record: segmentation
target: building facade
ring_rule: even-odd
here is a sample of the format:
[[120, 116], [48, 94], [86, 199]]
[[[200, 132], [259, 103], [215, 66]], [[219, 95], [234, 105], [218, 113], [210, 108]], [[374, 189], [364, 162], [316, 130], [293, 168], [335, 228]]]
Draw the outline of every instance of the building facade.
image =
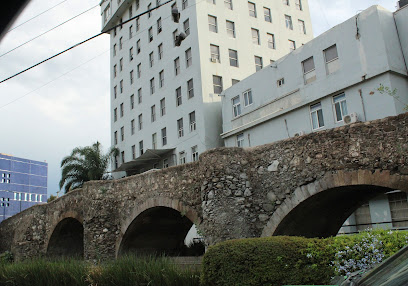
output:
[[[243, 1], [239, 0], [175, 0], [116, 28], [111, 30], [114, 26], [124, 22], [148, 10], [161, 5], [166, 1], [120, 0], [108, 1], [101, 1], [102, 30], [110, 34], [111, 56], [111, 123], [112, 145], [120, 148], [120, 153], [113, 167], [117, 177], [138, 173], [154, 168], [162, 168], [198, 160], [199, 154], [208, 149], [224, 146], [220, 135], [222, 131], [221, 100], [219, 96], [222, 90], [260, 70], [265, 66], [312, 39], [312, 30], [307, 0], [281, 1], [274, 3], [264, 0]], [[171, 12], [176, 6], [180, 13], [179, 23], [173, 22]], [[187, 35], [180, 45], [176, 44], [177, 37], [181, 32]]]
[[48, 163], [36, 161], [16, 157], [4, 154], [0, 154], [0, 217], [2, 221], [36, 204], [47, 202], [47, 181]]
[[[358, 121], [369, 121], [403, 113], [408, 103], [408, 80], [407, 76], [408, 42], [408, 6], [404, 7], [393, 13], [378, 6], [373, 6], [333, 28], [255, 74], [226, 90], [222, 94], [223, 131], [222, 136], [226, 147], [247, 147], [259, 145], [330, 128], [338, 127]], [[380, 226], [393, 227], [408, 227], [408, 214], [407, 195], [397, 191], [371, 201], [358, 210], [347, 222], [351, 225], [344, 232], [352, 232], [363, 228]]]

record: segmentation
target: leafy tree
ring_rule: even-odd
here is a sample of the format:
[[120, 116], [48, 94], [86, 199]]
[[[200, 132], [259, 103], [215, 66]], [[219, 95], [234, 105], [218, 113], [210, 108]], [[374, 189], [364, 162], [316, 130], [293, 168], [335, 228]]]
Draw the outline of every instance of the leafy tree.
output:
[[49, 195], [51, 196], [47, 199], [47, 203], [48, 203], [56, 199], [57, 197], [54, 195]]
[[108, 179], [109, 177], [106, 172], [110, 158], [117, 156], [120, 151], [116, 148], [111, 148], [107, 154], [103, 154], [101, 143], [97, 142], [90, 146], [74, 148], [71, 155], [64, 157], [61, 163], [62, 173], [59, 185], [61, 190], [64, 186], [65, 194], [71, 190], [82, 187], [84, 182], [92, 180], [97, 180]]

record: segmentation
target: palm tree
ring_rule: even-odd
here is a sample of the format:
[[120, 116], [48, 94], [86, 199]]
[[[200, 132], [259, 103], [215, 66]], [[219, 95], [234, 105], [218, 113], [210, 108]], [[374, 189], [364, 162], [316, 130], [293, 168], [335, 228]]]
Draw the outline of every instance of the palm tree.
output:
[[107, 178], [106, 172], [110, 158], [118, 155], [120, 151], [116, 148], [111, 148], [107, 154], [103, 154], [100, 143], [96, 141], [92, 146], [80, 147], [74, 148], [71, 154], [72, 155], [64, 157], [61, 163], [62, 173], [59, 185], [61, 190], [65, 185], [65, 194], [71, 190], [82, 187], [84, 182], [92, 180], [99, 180]]

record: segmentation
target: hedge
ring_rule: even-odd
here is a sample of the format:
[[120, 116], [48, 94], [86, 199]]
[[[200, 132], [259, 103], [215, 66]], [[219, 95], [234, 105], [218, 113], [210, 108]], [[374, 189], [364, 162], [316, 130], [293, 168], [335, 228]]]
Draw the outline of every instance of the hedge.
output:
[[202, 285], [215, 286], [234, 285], [238, 286], [263, 285], [280, 285], [329, 284], [331, 278], [337, 275], [347, 275], [357, 270], [367, 270], [377, 263], [381, 262], [395, 253], [403, 247], [408, 244], [408, 231], [375, 230], [362, 232], [355, 235], [340, 236], [324, 239], [311, 239], [299, 237], [290, 237], [286, 236], [233, 240], [223, 242], [209, 248], [203, 259], [203, 271], [201, 277]]

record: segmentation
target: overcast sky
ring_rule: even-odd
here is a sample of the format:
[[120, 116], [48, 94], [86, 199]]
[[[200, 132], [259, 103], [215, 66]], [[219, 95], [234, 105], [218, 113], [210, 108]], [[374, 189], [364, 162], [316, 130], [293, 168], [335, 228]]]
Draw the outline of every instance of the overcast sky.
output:
[[[60, 177], [60, 163], [62, 158], [67, 155], [77, 146], [87, 146], [99, 140], [107, 150], [110, 144], [109, 105], [109, 35], [103, 35], [23, 74], [0, 85], [0, 152], [29, 159], [48, 162], [48, 194], [57, 194]], [[54, 30], [3, 56], [8, 51], [82, 12], [99, 4], [100, 0], [32, 0], [11, 28], [20, 24], [59, 3], [63, 3], [31, 21], [7, 33], [0, 43], [0, 81], [56, 53], [100, 32], [101, 26], [101, 19], [99, 6]], [[309, 0], [314, 36], [318, 35], [353, 16], [360, 11], [377, 4], [391, 11], [395, 11], [396, 1], [392, 0], [353, 0]]]

